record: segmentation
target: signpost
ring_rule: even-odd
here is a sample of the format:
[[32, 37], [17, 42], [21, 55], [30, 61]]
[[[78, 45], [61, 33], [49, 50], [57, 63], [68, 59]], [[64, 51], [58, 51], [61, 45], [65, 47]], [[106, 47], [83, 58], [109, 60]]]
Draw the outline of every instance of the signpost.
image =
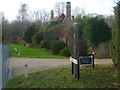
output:
[[[80, 65], [85, 64], [93, 64], [93, 69], [94, 67], [94, 54], [86, 55], [79, 55], [79, 45], [78, 47], [79, 43], [78, 40], [79, 42], [78, 35], [78, 24], [76, 23], [72, 24], [74, 25], [74, 57], [70, 57], [70, 59], [72, 67], [72, 75], [76, 74], [75, 75], [76, 82], [77, 81], [78, 81], [80, 77]], [[82, 58], [78, 58], [82, 56], [91, 56], [88, 58], [89, 57], [85, 58], [86, 57]]]
[[[87, 64], [93, 64], [93, 69], [94, 67], [94, 53], [93, 55], [92, 53], [90, 58], [86, 57], [88, 58], [83, 57], [85, 58], [78, 58], [76, 59], [72, 57], [70, 57], [70, 60], [75, 67], [72, 66], [72, 75], [76, 74], [75, 75], [75, 77], [77, 81], [79, 80], [80, 76], [80, 65]], [[83, 55], [86, 56], [90, 56], [88, 55]], [[74, 71], [74, 67], [75, 69], [75, 74]]]
[[74, 58], [70, 57], [70, 59], [72, 63], [72, 75], [76, 74], [75, 75], [75, 77], [77, 81], [78, 81], [80, 77], [79, 70], [79, 59], [78, 61], [79, 53], [78, 43], [79, 45], [78, 40], [79, 42], [78, 37], [78, 24], [76, 23], [73, 24], [74, 28]]

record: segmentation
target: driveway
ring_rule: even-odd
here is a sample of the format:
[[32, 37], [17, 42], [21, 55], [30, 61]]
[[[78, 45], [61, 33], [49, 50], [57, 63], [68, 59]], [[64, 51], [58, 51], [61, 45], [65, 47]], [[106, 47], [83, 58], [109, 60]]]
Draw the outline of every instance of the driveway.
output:
[[[11, 58], [12, 70], [13, 76], [22, 75], [24, 74], [25, 68], [25, 64], [29, 65], [28, 66], [29, 73], [30, 72], [42, 70], [45, 70], [54, 68], [61, 67], [70, 66], [71, 64], [70, 60], [68, 59], [47, 59], [33, 58]], [[95, 59], [95, 64], [105, 64], [112, 63], [112, 60], [110, 59]]]

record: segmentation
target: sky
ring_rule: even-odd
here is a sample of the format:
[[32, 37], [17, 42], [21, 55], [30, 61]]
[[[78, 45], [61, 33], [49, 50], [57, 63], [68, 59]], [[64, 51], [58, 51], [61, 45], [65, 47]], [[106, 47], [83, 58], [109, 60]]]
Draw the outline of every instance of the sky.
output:
[[85, 10], [85, 13], [95, 13], [103, 15], [108, 15], [108, 16], [113, 14], [113, 7], [115, 6], [115, 2], [112, 2], [117, 0], [0, 0], [0, 11], [4, 12], [5, 17], [9, 20], [13, 20], [17, 18], [16, 17], [18, 14], [18, 10], [20, 6], [21, 3], [24, 3], [28, 5], [28, 10], [31, 11], [38, 9], [47, 9], [48, 13], [49, 12], [54, 9], [55, 3], [58, 2], [71, 2], [71, 7], [72, 9], [76, 7], [80, 7], [81, 9]]

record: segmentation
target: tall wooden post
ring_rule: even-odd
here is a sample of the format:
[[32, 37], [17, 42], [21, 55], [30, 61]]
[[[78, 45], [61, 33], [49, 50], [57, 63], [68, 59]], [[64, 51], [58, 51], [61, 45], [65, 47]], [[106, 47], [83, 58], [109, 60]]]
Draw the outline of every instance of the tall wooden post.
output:
[[94, 54], [92, 54], [93, 56], [93, 69], [94, 67]]
[[79, 45], [78, 41], [79, 43], [78, 34], [78, 24], [76, 23], [72, 24], [74, 25], [74, 58], [78, 60], [77, 64], [75, 66], [75, 74], [76, 80], [79, 80], [79, 59], [78, 61], [79, 55], [79, 47], [78, 43]]

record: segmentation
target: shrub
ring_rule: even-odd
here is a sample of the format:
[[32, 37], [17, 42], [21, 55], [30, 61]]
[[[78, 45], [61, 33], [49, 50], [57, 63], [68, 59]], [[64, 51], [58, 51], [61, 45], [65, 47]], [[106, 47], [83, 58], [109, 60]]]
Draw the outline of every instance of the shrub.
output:
[[51, 51], [52, 49], [53, 54], [58, 54], [60, 51], [61, 50], [67, 45], [62, 41], [57, 40], [53, 40], [52, 42], [51, 40], [50, 47]]
[[67, 47], [63, 48], [65, 49], [60, 50], [59, 54], [60, 52], [60, 55], [68, 57], [70, 56], [69, 48]]
[[26, 43], [23, 39], [22, 41], [18, 42], [19, 45], [26, 45]]
[[50, 30], [45, 31], [43, 35], [43, 39], [47, 41], [46, 44], [47, 42], [48, 49], [50, 49], [50, 42], [53, 40], [59, 40], [60, 37], [63, 36], [62, 34], [64, 27], [64, 25], [63, 24], [59, 24], [54, 26], [50, 28], [48, 29]]
[[43, 33], [41, 32], [39, 33], [35, 33], [37, 34], [33, 35], [31, 41], [32, 39], [32, 44], [34, 48], [40, 48], [40, 43], [43, 39]]
[[31, 25], [25, 32], [24, 36], [24, 40], [28, 43], [32, 43], [32, 40], [31, 39], [33, 35], [37, 32], [38, 32], [38, 27], [35, 25]]
[[60, 23], [59, 21], [53, 21], [49, 23], [46, 27], [46, 29], [50, 28]]
[[40, 48], [48, 48], [47, 41], [46, 40], [42, 40], [40, 44]]

